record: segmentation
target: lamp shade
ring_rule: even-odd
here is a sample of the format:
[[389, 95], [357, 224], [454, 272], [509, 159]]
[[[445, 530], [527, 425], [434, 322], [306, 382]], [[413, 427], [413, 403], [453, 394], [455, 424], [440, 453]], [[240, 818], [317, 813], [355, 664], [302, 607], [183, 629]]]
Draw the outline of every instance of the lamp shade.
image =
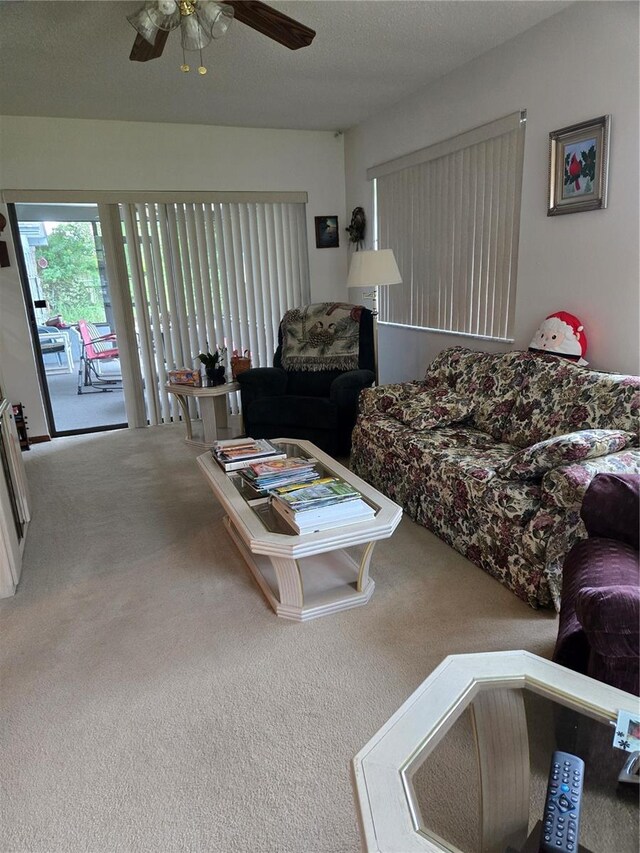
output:
[[401, 284], [402, 280], [392, 249], [384, 249], [382, 250], [371, 250], [355, 252], [352, 257], [348, 275], [347, 287], [368, 287]]

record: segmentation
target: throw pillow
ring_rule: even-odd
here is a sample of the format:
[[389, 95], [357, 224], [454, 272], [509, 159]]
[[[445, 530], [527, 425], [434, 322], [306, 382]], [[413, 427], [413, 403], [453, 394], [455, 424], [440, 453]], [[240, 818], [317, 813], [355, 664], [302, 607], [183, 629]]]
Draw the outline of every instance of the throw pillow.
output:
[[533, 480], [541, 477], [548, 471], [562, 465], [578, 462], [583, 460], [607, 455], [623, 449], [632, 442], [633, 436], [629, 433], [622, 430], [590, 429], [562, 435], [539, 442], [516, 453], [508, 460], [496, 468], [496, 473], [503, 478], [514, 480]]
[[400, 401], [388, 409], [388, 414], [396, 418], [415, 430], [433, 429], [466, 420], [473, 414], [473, 405], [470, 398], [461, 397], [447, 389], [440, 388], [417, 394], [406, 400]]

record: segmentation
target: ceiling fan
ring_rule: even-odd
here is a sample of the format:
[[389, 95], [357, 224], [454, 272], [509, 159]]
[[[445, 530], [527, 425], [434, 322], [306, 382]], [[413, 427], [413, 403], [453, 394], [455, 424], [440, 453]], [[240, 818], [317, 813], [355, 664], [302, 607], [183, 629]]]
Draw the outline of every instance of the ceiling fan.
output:
[[[292, 50], [296, 50], [309, 45], [315, 36], [315, 31], [258, 0], [155, 0], [147, 0], [143, 6], [127, 18], [138, 33], [129, 58], [134, 61], [145, 62], [161, 56], [171, 29], [180, 28], [183, 51], [190, 50], [202, 50], [213, 39], [224, 35], [234, 17], [241, 22]], [[207, 73], [201, 59], [198, 70], [201, 75]], [[189, 72], [190, 68], [185, 58], [181, 70]]]

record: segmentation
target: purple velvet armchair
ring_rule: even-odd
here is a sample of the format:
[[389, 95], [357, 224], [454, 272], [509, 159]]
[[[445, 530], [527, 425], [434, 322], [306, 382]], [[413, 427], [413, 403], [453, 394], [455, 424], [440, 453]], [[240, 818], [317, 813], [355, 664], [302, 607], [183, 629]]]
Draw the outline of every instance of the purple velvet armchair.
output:
[[564, 561], [559, 631], [553, 657], [555, 662], [631, 693], [640, 694], [640, 656], [639, 645], [640, 623], [640, 575], [639, 552], [640, 506], [640, 474], [605, 474], [595, 475], [585, 494], [580, 512], [590, 538], [579, 541], [571, 550]]

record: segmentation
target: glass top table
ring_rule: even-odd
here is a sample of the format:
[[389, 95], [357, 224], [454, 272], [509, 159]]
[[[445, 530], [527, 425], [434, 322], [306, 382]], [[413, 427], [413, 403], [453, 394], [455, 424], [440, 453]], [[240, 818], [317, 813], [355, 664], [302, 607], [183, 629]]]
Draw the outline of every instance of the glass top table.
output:
[[613, 747], [617, 710], [640, 711], [639, 699], [523, 651], [453, 656], [446, 659], [354, 759], [354, 780], [365, 850], [404, 853], [420, 850], [507, 853], [538, 853], [548, 775], [553, 751], [560, 750], [580, 756], [586, 763], [578, 851], [594, 853], [637, 853], [640, 841], [638, 826], [638, 784], [618, 781], [629, 754]]
[[355, 487], [375, 512], [374, 518], [300, 535], [292, 533], [264, 499], [256, 498], [254, 493], [236, 472], [225, 473], [209, 452], [196, 459], [205, 479], [226, 512], [225, 525], [266, 598], [279, 617], [302, 621], [364, 604], [371, 599], [375, 585], [368, 572], [375, 543], [392, 535], [402, 516], [402, 508], [308, 441], [282, 438], [271, 440], [290, 456], [303, 456], [316, 460], [318, 470], [324, 475], [334, 475]]

